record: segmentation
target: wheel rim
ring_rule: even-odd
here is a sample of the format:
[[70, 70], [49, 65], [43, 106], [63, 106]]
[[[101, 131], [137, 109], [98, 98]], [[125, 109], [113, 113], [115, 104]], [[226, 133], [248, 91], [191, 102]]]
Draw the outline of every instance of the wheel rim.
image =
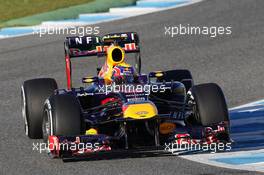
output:
[[43, 139], [45, 143], [48, 143], [48, 138], [51, 133], [51, 125], [49, 117], [49, 112], [46, 108], [44, 111], [44, 113], [42, 127], [43, 135]]
[[22, 85], [21, 89], [22, 103], [22, 115], [24, 122], [24, 127], [25, 133], [28, 137], [28, 129], [29, 131], [28, 125], [27, 118], [26, 114], [27, 116], [26, 111], [26, 101], [24, 88]]
[[46, 144], [47, 144], [46, 147], [47, 148], [46, 151], [49, 157], [53, 158], [57, 157], [56, 156], [52, 154], [49, 145], [50, 147], [49, 137], [51, 134], [52, 126], [51, 128], [51, 123], [50, 119], [51, 121], [50, 111], [49, 109], [45, 109], [44, 112], [42, 127], [43, 135], [43, 139]]
[[196, 102], [193, 108], [194, 112], [194, 116], [197, 123], [201, 124], [200, 115]]

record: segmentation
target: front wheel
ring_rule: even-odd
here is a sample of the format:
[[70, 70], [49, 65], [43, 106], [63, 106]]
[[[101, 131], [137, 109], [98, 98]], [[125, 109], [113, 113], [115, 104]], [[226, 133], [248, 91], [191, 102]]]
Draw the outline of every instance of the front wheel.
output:
[[58, 136], [58, 135], [63, 136], [71, 136], [80, 135], [81, 133], [81, 127], [82, 121], [80, 106], [77, 100], [74, 96], [67, 94], [62, 94], [64, 95], [57, 94], [59, 95], [54, 95], [47, 99], [44, 106], [43, 120], [42, 124], [43, 136], [44, 142], [48, 142], [48, 137], [53, 135]]
[[195, 104], [194, 107], [194, 113], [195, 119], [197, 123], [202, 125], [203, 126], [209, 126], [220, 123], [221, 122], [228, 122], [229, 124], [229, 119], [228, 110], [224, 95], [221, 89], [217, 84], [213, 83], [209, 83], [207, 84], [202, 84], [193, 86], [190, 91], [193, 98]]
[[50, 78], [40, 78], [38, 79], [34, 79], [25, 81], [22, 86], [21, 88], [22, 110], [22, 114], [24, 121], [25, 128], [25, 132], [28, 137], [32, 139], [38, 139], [42, 138], [42, 116], [44, 104], [45, 100], [51, 96], [57, 88], [57, 84], [55, 80]]

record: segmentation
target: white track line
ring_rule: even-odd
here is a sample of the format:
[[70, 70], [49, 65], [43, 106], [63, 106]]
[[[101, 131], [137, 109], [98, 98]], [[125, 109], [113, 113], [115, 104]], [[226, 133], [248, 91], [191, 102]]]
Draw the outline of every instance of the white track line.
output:
[[[145, 7], [137, 8], [136, 6], [132, 7], [114, 8], [110, 8], [108, 13], [101, 13], [102, 14], [112, 15], [115, 14], [119, 14], [123, 15], [121, 17], [116, 19], [102, 20], [98, 22], [89, 23], [87, 22], [81, 23], [83, 22], [67, 22], [67, 19], [65, 22], [61, 21], [46, 21], [39, 25], [26, 27], [29, 28], [35, 29], [46, 28], [50, 28], [55, 26], [66, 27], [73, 27], [84, 26], [90, 24], [97, 24], [105, 22], [120, 20], [121, 19], [133, 17], [156, 12], [172, 9], [190, 5], [203, 1], [204, 0], [189, 0], [191, 1], [183, 4], [173, 6], [166, 8], [143, 8]], [[33, 35], [33, 33], [23, 33], [25, 34], [21, 34], [13, 36], [9, 36], [6, 38], [21, 37], [19, 36]], [[141, 1], [156, 2], [168, 2], [168, 0], [162, 1], [164, 0], [143, 0]], [[81, 14], [78, 16], [87, 15], [100, 15], [100, 13], [92, 13], [94, 14]], [[7, 35], [0, 35], [0, 39], [5, 39]], [[125, 12], [124, 9], [128, 11], [129, 12]], [[175, 2], [175, 1], [176, 0], [172, 1]], [[178, 1], [181, 2], [181, 0]]]

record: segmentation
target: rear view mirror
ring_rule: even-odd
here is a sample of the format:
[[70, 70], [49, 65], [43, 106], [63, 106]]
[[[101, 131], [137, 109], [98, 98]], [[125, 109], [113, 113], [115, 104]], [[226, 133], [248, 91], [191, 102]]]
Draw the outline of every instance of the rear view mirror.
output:
[[99, 78], [97, 77], [86, 77], [82, 78], [82, 83], [92, 83], [100, 81], [99, 80]]

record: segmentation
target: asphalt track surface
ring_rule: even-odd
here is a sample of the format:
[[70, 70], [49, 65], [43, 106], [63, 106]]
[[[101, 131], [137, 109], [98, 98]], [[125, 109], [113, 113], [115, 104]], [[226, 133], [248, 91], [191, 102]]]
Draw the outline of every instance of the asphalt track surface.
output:
[[[140, 34], [142, 45], [143, 69], [145, 73], [154, 70], [162, 70], [178, 68], [186, 68], [191, 70], [196, 83], [213, 82], [219, 83], [223, 89], [230, 107], [242, 104], [251, 101], [264, 98], [263, 84], [264, 80], [264, 57], [264, 0], [209, 0], [189, 6], [122, 20], [100, 24], [101, 33], [125, 31], [135, 31]], [[219, 168], [189, 161], [178, 157], [165, 157], [135, 158], [65, 163], [58, 159], [52, 160], [48, 158], [46, 154], [40, 154], [32, 149], [33, 140], [29, 140], [24, 134], [23, 125], [20, 109], [20, 86], [24, 80], [37, 77], [55, 77], [61, 88], [66, 86], [64, 67], [63, 42], [65, 35], [40, 37], [30, 36], [0, 40], [0, 83], [1, 107], [0, 111], [1, 123], [0, 131], [1, 135], [0, 164], [0, 174], [83, 174], [182, 174], [255, 174], [250, 172]], [[232, 26], [232, 35], [213, 38], [206, 36], [186, 36], [170, 38], [164, 35], [164, 26], [174, 26], [179, 24], [188, 24], [200, 26]], [[95, 60], [88, 60], [89, 66], [78, 65], [77, 75], [85, 72], [90, 75], [95, 73]]]

